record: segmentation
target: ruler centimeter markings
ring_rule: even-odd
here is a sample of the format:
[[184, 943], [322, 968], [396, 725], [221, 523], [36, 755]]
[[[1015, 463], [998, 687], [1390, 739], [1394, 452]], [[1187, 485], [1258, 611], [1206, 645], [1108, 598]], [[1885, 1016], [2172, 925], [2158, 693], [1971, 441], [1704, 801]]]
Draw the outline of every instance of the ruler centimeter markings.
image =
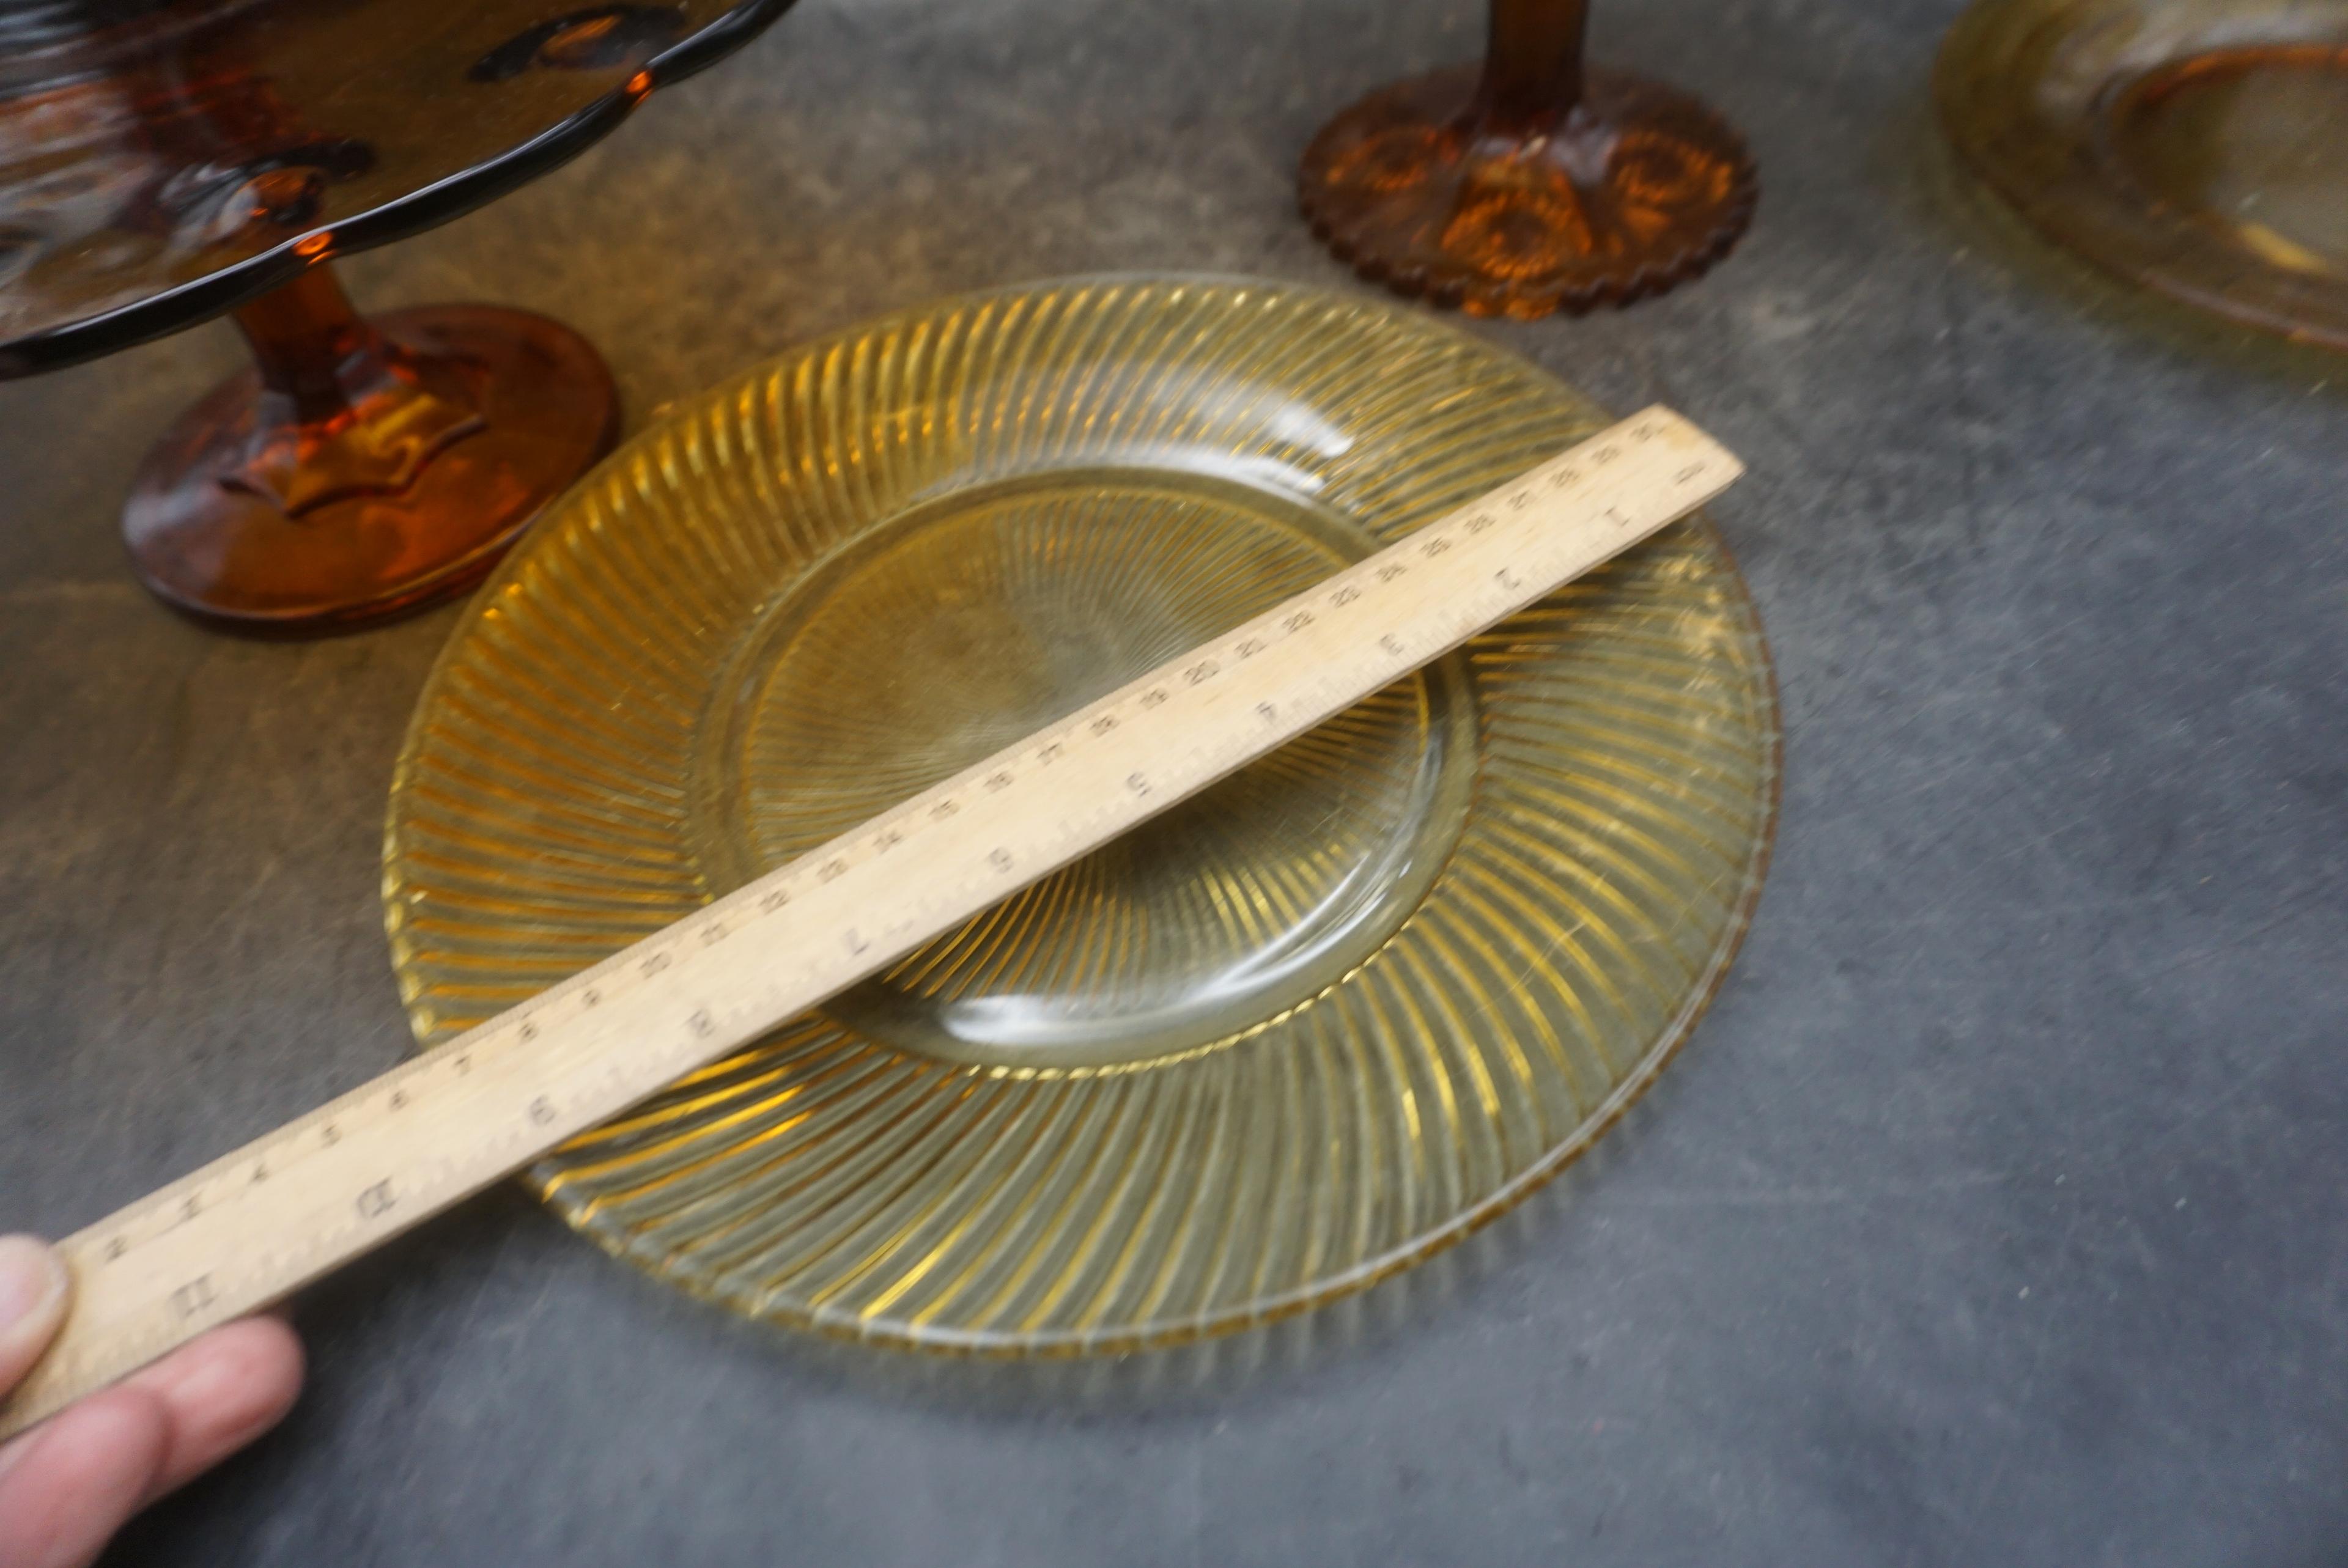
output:
[[1460, 644], [1720, 494], [1743, 470], [1737, 458], [1660, 405], [1648, 410], [914, 798], [469, 1031], [108, 1217], [60, 1244], [77, 1290], [60, 1338], [0, 1411], [2, 1440], [221, 1323], [264, 1307], [877, 970], [980, 911]]

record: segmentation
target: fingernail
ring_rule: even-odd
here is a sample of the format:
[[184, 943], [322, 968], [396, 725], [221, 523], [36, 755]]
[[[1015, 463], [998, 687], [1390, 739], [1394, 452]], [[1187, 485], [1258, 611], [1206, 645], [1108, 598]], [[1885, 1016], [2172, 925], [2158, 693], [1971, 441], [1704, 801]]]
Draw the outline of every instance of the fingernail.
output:
[[26, 1235], [0, 1236], [0, 1345], [5, 1345], [20, 1332], [37, 1332], [45, 1338], [69, 1284], [65, 1269], [54, 1251], [38, 1238]]

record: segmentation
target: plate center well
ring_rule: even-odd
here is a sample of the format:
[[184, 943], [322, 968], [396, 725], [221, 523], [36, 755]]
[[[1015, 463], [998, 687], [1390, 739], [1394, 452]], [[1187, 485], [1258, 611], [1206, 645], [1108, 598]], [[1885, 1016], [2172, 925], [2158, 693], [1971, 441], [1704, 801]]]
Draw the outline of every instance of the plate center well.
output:
[[2111, 108], [2110, 133], [2124, 168], [2155, 200], [2198, 217], [2270, 263], [2297, 272], [2348, 277], [2348, 42], [2223, 48], [2176, 59], [2130, 82]]
[[[727, 664], [694, 764], [691, 841], [698, 869], [715, 895], [788, 861], [1373, 552], [1378, 541], [1341, 515], [1284, 494], [1211, 476], [1151, 468], [1082, 468], [953, 488], [877, 523], [766, 607]], [[850, 1028], [904, 1050], [961, 1062], [1025, 1068], [1117, 1066], [1196, 1050], [1258, 1026], [1308, 1000], [1370, 957], [1420, 902], [1462, 829], [1477, 766], [1476, 710], [1463, 661], [1456, 655], [1388, 690], [932, 944], [827, 1009]]]

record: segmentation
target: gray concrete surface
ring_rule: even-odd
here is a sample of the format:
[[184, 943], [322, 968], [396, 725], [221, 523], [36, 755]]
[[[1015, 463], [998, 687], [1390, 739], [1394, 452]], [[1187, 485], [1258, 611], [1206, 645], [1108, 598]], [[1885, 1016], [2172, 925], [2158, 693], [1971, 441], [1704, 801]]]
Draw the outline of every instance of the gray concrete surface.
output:
[[[865, 1356], [742, 1327], [613, 1265], [511, 1191], [495, 1194], [331, 1282], [300, 1304], [315, 1379], [283, 1433], [154, 1512], [118, 1546], [121, 1564], [1163, 1563], [2343, 1563], [2348, 1544], [2348, 548], [2343, 541], [2348, 364], [2243, 349], [2012, 252], [1941, 190], [1921, 111], [1931, 51], [1953, 0], [1601, 0], [1596, 52], [1697, 87], [1747, 128], [1766, 172], [1758, 226], [1722, 271], [1673, 298], [1587, 322], [1479, 328], [1622, 407], [1666, 397], [1747, 455], [1755, 473], [1719, 510], [1773, 633], [1786, 701], [1788, 776], [1777, 864], [1744, 958], [1689, 1052], [1593, 1162], [1475, 1246], [1345, 1309], [1206, 1354], [1037, 1370]], [[405, 1041], [375, 902], [381, 805], [402, 723], [453, 609], [364, 636], [290, 647], [209, 636], [149, 603], [122, 570], [113, 514], [145, 443], [240, 352], [217, 324], [0, 395], [0, 1228], [67, 1229], [396, 1060]], [[1344, 283], [1291, 213], [1292, 163], [1318, 120], [1376, 81], [1478, 48], [1472, 0], [808, 0], [763, 41], [519, 197], [346, 269], [362, 304], [486, 297], [559, 313], [605, 348], [638, 424], [653, 406], [814, 332], [952, 289], [1097, 268], [1204, 268]]]

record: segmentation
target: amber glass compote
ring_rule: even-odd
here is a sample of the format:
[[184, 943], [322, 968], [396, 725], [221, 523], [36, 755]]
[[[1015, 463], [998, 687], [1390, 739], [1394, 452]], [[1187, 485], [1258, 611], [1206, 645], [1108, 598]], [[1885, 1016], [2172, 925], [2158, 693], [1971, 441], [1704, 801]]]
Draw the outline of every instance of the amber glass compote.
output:
[[1629, 303], [1694, 278], [1727, 252], [1748, 224], [1758, 195], [1755, 169], [1739, 133], [1694, 97], [1645, 78], [1584, 67], [1587, 0], [1491, 0], [1488, 54], [1483, 65], [1443, 69], [1375, 90], [1325, 126], [1306, 150], [1300, 171], [1299, 203], [1316, 233], [1365, 276], [1441, 304], [1523, 318]]
[[596, 351], [565, 326], [524, 311], [465, 303], [359, 316], [331, 273], [329, 260], [442, 222], [556, 166], [614, 126], [649, 92], [720, 57], [778, 15], [790, 0], [576, 5], [576, 0], [43, 0], [0, 7], [0, 378], [47, 371], [231, 312], [256, 361], [195, 403], [141, 465], [123, 519], [134, 570], [166, 602], [212, 622], [252, 630], [315, 631], [372, 621], [459, 591], [479, 579], [537, 511], [607, 452], [620, 430], [616, 390]]

